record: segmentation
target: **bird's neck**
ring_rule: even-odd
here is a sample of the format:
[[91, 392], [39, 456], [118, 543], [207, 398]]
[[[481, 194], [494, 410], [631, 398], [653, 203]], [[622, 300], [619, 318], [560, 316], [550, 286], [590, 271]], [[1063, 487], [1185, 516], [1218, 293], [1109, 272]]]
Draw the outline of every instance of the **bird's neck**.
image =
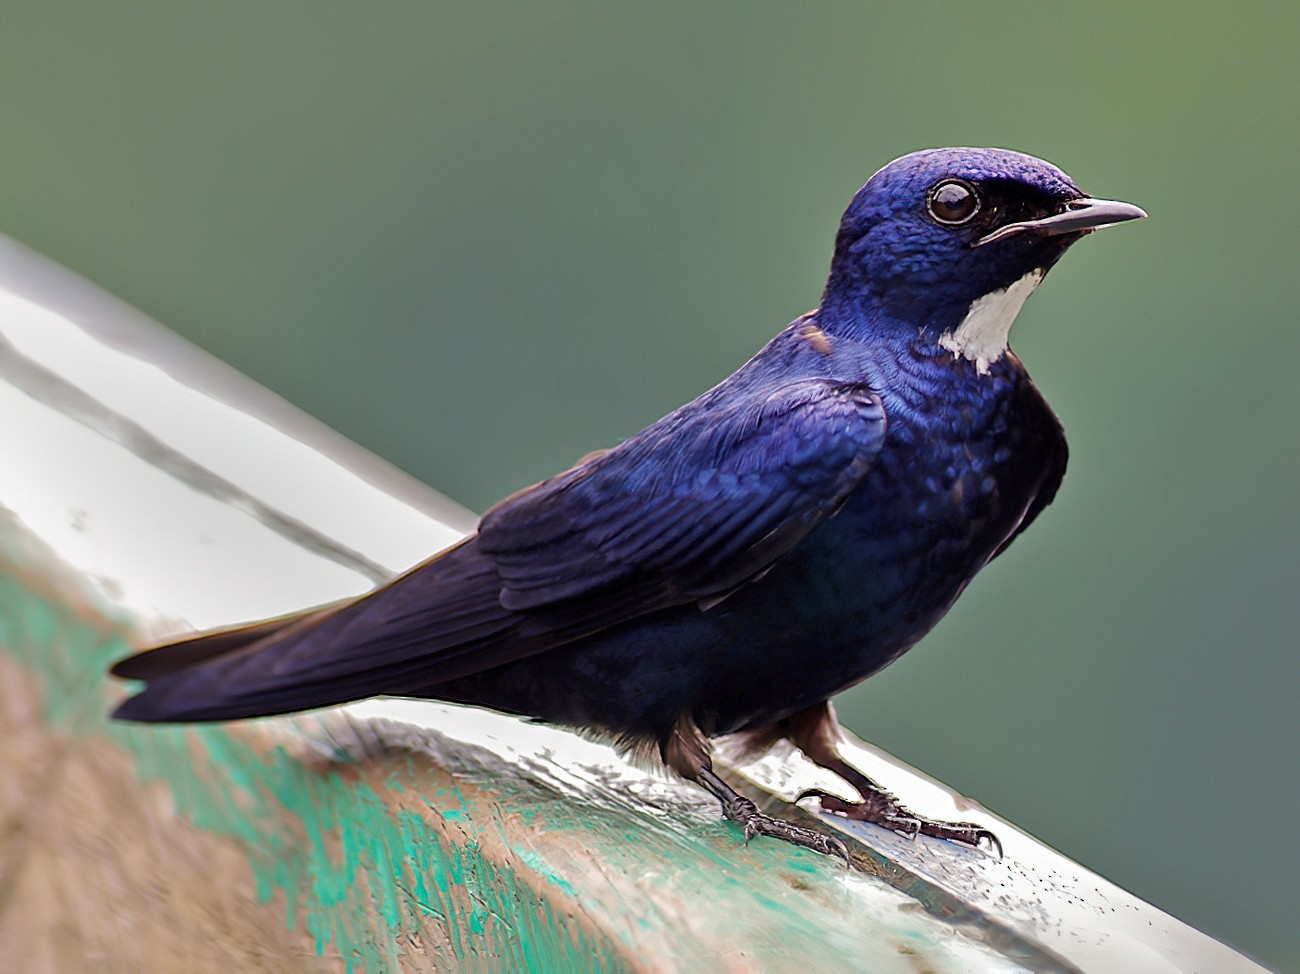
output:
[[1009, 285], [970, 301], [924, 304], [905, 292], [883, 293], [864, 282], [839, 279], [832, 275], [819, 310], [819, 325], [826, 334], [874, 345], [901, 343], [909, 345], [931, 342], [954, 357], [972, 362], [982, 376], [1007, 353], [1010, 329], [1026, 300], [1042, 280], [1043, 270], [1035, 270]]

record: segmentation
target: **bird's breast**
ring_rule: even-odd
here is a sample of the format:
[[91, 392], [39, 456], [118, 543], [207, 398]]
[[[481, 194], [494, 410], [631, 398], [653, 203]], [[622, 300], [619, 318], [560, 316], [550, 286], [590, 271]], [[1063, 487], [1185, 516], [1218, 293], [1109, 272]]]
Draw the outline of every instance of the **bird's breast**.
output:
[[835, 604], [876, 637], [872, 652], [890, 659], [902, 653], [939, 619], [971, 579], [1015, 533], [1040, 491], [1055, 489], [1063, 443], [1059, 424], [1016, 360], [1008, 357], [983, 374], [972, 363], [934, 364], [923, 358], [891, 389], [882, 390], [888, 425], [886, 440], [867, 477], [838, 516], [827, 521], [809, 539], [806, 583], [817, 597]]

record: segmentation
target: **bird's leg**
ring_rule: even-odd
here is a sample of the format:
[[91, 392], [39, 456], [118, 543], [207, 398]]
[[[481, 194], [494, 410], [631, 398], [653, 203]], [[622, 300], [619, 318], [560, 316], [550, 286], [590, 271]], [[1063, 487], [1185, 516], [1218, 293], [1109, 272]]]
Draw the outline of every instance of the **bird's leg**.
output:
[[713, 769], [708, 741], [692, 721], [683, 717], [675, 726], [667, 739], [661, 746], [661, 754], [666, 765], [683, 777], [699, 784], [719, 800], [725, 818], [736, 822], [741, 826], [747, 843], [755, 835], [770, 836], [849, 862], [849, 854], [843, 843], [829, 835], [769, 816], [758, 809], [752, 801], [740, 794], [719, 777]]
[[850, 802], [818, 789], [806, 791], [799, 797], [818, 797], [824, 810], [842, 814], [849, 818], [872, 822], [908, 837], [920, 834], [953, 841], [978, 848], [985, 839], [1001, 858], [1001, 843], [991, 831], [975, 823], [935, 821], [918, 816], [900, 803], [897, 798], [844, 760], [839, 753], [839, 723], [831, 705], [828, 701], [792, 716], [779, 725], [787, 738], [813, 762], [839, 776], [859, 793], [862, 801]]

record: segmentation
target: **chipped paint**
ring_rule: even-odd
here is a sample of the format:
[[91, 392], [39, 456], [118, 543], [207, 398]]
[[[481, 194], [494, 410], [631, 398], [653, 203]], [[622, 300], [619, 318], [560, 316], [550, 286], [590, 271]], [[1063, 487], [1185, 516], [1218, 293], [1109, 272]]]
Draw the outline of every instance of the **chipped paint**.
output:
[[[570, 894], [573, 889], [535, 854], [524, 858], [527, 875], [485, 857], [481, 844], [457, 832], [458, 843], [412, 808], [394, 807], [347, 766], [317, 772], [279, 745], [264, 753], [221, 726], [139, 728], [105, 720], [104, 667], [127, 651], [123, 629], [103, 621], [89, 622], [26, 583], [17, 572], [0, 574], [0, 647], [44, 684], [43, 714], [46, 724], [106, 738], [130, 754], [140, 781], [166, 784], [178, 815], [197, 829], [236, 841], [246, 854], [261, 903], [283, 893], [286, 930], [306, 930], [321, 957], [338, 953], [348, 971], [395, 969], [415, 942], [441, 967], [544, 971], [570, 968], [575, 962], [601, 969], [626, 966], [619, 951], [584, 924], [556, 912], [551, 902], [537, 893], [533, 872]], [[399, 769], [388, 769], [384, 790], [406, 793]], [[465, 810], [443, 809], [443, 821], [465, 823]], [[431, 924], [442, 936], [428, 937]]]
[[[282, 908], [284, 930], [307, 937], [322, 965], [354, 971], [397, 969], [419, 959], [437, 969], [546, 971], [628, 969], [650, 962], [676, 967], [727, 954], [742, 969], [803, 970], [811, 957], [841, 967], [863, 959], [863, 945], [887, 937], [910, 944], [914, 954], [868, 952], [877, 971], [912, 971], [918, 959], [937, 969], [982, 968], [1005, 958], [964, 923], [955, 926], [918, 909], [916, 901], [869, 877], [847, 873], [833, 862], [777, 842], [744, 844], [736, 825], [681, 810], [652, 816], [602, 801], [565, 800], [526, 774], [505, 779], [490, 773], [449, 775], [420, 755], [393, 753], [378, 761], [307, 761], [265, 733], [272, 722], [235, 732], [223, 726], [143, 727], [107, 722], [106, 664], [126, 651], [125, 630], [47, 584], [49, 577], [0, 572], [0, 648], [43, 684], [45, 724], [110, 742], [130, 757], [140, 781], [166, 788], [179, 819], [239, 849], [246, 858], [258, 900], [267, 909]], [[182, 829], [151, 840], [164, 843], [193, 842]], [[166, 891], [166, 875], [138, 878]], [[206, 899], [226, 892], [203, 890]]]

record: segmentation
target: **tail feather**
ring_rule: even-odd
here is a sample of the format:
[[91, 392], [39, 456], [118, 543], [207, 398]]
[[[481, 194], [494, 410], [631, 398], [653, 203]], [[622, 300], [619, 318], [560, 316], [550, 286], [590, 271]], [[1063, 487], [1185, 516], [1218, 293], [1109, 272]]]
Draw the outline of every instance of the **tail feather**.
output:
[[453, 680], [545, 649], [546, 642], [516, 638], [520, 616], [500, 605], [500, 581], [493, 566], [477, 549], [472, 536], [366, 596], [251, 625], [199, 635], [122, 660], [113, 667], [114, 676], [146, 680], [147, 686], [117, 706], [115, 718], [149, 722], [228, 720], [301, 711]]
[[319, 613], [322, 609], [312, 609], [289, 615], [238, 626], [199, 633], [171, 643], [150, 648], [118, 661], [109, 669], [112, 675], [123, 679], [152, 680], [237, 651]]

